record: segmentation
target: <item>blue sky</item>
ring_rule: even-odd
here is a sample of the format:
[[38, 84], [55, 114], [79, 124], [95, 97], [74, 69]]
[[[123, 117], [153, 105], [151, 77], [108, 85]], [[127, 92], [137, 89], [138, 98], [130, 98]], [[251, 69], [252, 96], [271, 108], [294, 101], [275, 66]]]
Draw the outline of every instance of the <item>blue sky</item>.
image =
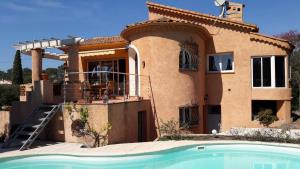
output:
[[[147, 15], [146, 0], [128, 0], [124, 1], [118, 0], [0, 0], [0, 70], [5, 70], [11, 67], [15, 51], [11, 44], [21, 41], [40, 39], [53, 37], [60, 38], [64, 38], [69, 35], [77, 36], [87, 38], [98, 36], [103, 36], [118, 35], [125, 25], [147, 19]], [[235, 0], [235, 2], [241, 2], [246, 5], [245, 12], [245, 22], [256, 24], [260, 27], [260, 32], [270, 35], [276, 34], [293, 29], [300, 30], [300, 0]], [[219, 10], [213, 3], [213, 0], [153, 0], [151, 1], [163, 4], [210, 14], [217, 15]], [[23, 55], [22, 59], [23, 67], [31, 67], [31, 58]], [[45, 60], [44, 67], [57, 67], [61, 62]]]

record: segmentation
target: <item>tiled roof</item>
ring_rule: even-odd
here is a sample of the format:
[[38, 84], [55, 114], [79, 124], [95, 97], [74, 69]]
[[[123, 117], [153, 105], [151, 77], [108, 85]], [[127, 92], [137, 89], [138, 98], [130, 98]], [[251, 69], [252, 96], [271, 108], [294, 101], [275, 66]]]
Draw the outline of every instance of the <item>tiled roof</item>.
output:
[[85, 45], [98, 44], [102, 44], [117, 43], [127, 43], [127, 41], [121, 37], [119, 36], [111, 36], [109, 37], [95, 37], [90, 39], [86, 39], [82, 42], [80, 42], [80, 45]]
[[161, 19], [153, 20], [148, 20], [139, 22], [132, 24], [127, 25], [126, 28], [127, 28], [140, 25], [155, 23], [188, 23], [192, 24], [194, 22], [185, 21], [175, 20], [167, 18], [159, 18]]
[[187, 10], [177, 8], [159, 4], [151, 2], [147, 2], [147, 4], [149, 11], [155, 11], [159, 13], [167, 13], [175, 17], [177, 16], [180, 19], [190, 17], [188, 18], [199, 19], [210, 21], [211, 21], [214, 23], [219, 23], [232, 26], [237, 26], [237, 27], [249, 29], [254, 32], [258, 32], [258, 27], [255, 25], [242, 22], [234, 21], [224, 18], [220, 18], [216, 16], [205, 14], [200, 13], [198, 12]]
[[253, 40], [266, 43], [277, 46], [284, 49], [288, 50], [292, 50], [294, 49], [294, 45], [293, 45], [288, 41], [284, 39], [279, 38], [271, 36], [264, 35], [259, 33], [251, 32], [250, 35], [250, 39]]
[[[143, 30], [144, 28], [144, 31], [150, 31], [154, 29], [158, 29], [159, 32], [163, 27], [160, 27], [161, 26], [165, 25], [169, 28], [171, 28], [173, 26], [181, 26], [181, 28], [186, 27], [184, 26], [189, 26], [189, 30], [192, 31], [197, 31], [197, 33], [201, 33], [205, 38], [210, 38], [210, 34], [206, 29], [198, 26], [200, 25], [195, 22], [186, 20], [177, 20], [164, 17], [162, 18], [161, 18], [153, 20], [149, 20], [143, 21], [128, 25], [126, 27], [121, 33], [121, 36], [126, 39], [129, 40], [128, 37], [129, 34], [135, 33]], [[159, 27], [155, 27], [158, 26], [160, 26]]]

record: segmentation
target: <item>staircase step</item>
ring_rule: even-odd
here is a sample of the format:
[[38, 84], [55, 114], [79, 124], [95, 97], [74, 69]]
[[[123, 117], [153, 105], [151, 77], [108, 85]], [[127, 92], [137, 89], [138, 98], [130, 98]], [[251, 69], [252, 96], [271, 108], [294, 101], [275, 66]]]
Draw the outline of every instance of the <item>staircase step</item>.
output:
[[8, 146], [11, 147], [16, 147], [22, 145], [26, 143], [26, 140], [15, 140]]
[[39, 118], [38, 121], [43, 121], [47, 118]]
[[24, 135], [29, 136], [33, 134], [35, 132], [22, 131], [17, 134], [22, 135]]
[[45, 111], [47, 112], [42, 112], [47, 115], [51, 113], [51, 111]]
[[29, 128], [27, 127], [35, 128], [35, 129], [39, 127], [41, 125], [39, 124], [28, 124], [24, 125], [24, 128]]
[[28, 149], [42, 131], [44, 128], [54, 116], [57, 112], [59, 109], [61, 105], [43, 105], [34, 110], [24, 123], [18, 128], [16, 134], [11, 138], [9, 139], [12, 141], [7, 142], [7, 146], [13, 147], [20, 146], [21, 144], [21, 148], [18, 150], [24, 150]]

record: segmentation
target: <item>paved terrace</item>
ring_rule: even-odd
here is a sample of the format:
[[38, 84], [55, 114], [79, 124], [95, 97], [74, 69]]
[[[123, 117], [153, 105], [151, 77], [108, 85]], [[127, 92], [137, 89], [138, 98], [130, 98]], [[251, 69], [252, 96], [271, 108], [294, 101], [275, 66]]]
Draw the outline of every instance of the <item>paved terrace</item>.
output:
[[293, 144], [273, 143], [258, 142], [240, 141], [231, 141], [225, 140], [227, 141], [162, 141], [139, 143], [116, 144], [97, 148], [79, 148], [83, 144], [71, 143], [40, 143], [33, 148], [29, 150], [23, 151], [14, 150], [10, 149], [0, 149], [0, 158], [16, 156], [31, 155], [53, 154], [64, 155], [90, 156], [108, 156], [127, 155], [131, 155], [145, 153], [155, 152], [174, 148], [182, 146], [196, 145], [215, 144], [250, 144], [269, 145], [282, 146], [296, 148], [300, 149], [300, 145]]

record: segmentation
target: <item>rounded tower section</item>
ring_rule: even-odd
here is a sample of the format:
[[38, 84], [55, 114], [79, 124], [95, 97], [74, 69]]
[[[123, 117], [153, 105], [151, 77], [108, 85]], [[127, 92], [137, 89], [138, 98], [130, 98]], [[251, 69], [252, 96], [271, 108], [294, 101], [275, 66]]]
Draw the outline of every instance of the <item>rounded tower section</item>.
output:
[[205, 43], [209, 38], [209, 33], [205, 28], [184, 22], [163, 19], [165, 20], [152, 20], [135, 24], [129, 26], [121, 33], [122, 37], [129, 41], [131, 45], [135, 46], [139, 53], [139, 73], [142, 75], [150, 75], [151, 86], [141, 83], [140, 90], [140, 96], [147, 98], [149, 91], [149, 87], [151, 87], [150, 91], [154, 101], [157, 118], [159, 122], [163, 119], [175, 120], [181, 123], [193, 121], [190, 125], [192, 130], [198, 133], [203, 132], [203, 109], [205, 93], [205, 60], [206, 52]]

